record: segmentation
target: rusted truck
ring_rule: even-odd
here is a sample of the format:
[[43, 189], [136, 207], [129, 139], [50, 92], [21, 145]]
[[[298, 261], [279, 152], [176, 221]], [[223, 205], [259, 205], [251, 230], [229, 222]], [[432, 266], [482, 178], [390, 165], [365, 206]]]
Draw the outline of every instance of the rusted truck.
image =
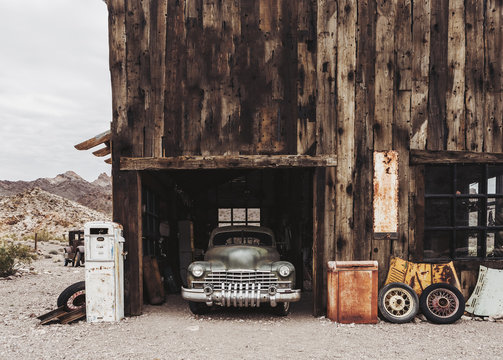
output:
[[69, 231], [68, 238], [68, 246], [64, 246], [64, 255], [65, 259], [64, 262], [64, 266], [70, 264], [75, 267], [79, 266], [85, 262], [84, 251], [84, 230], [73, 230]]

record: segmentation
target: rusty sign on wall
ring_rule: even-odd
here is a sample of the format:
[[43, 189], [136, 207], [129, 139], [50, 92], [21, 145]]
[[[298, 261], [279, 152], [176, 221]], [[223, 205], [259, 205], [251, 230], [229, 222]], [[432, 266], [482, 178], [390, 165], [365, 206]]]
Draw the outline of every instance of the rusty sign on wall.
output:
[[388, 239], [397, 238], [398, 224], [398, 153], [395, 151], [376, 151], [374, 154], [374, 168], [373, 191], [373, 210], [374, 238], [379, 239]]

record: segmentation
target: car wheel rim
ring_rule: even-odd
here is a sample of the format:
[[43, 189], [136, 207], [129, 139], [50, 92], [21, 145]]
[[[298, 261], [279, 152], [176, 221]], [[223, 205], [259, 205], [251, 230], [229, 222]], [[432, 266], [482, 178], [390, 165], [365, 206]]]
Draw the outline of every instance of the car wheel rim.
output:
[[70, 297], [68, 298], [67, 303], [67, 307], [72, 310], [75, 310], [81, 308], [85, 306], [85, 290], [81, 290], [77, 292], [76, 292]]
[[413, 302], [411, 294], [403, 289], [399, 288], [391, 288], [385, 293], [383, 302], [385, 310], [391, 315], [395, 317], [405, 317], [409, 315], [413, 310]]
[[447, 318], [451, 316], [457, 312], [459, 308], [459, 300], [454, 292], [444, 288], [440, 288], [435, 290], [428, 294], [427, 301], [427, 306], [430, 311], [435, 315], [442, 318]]

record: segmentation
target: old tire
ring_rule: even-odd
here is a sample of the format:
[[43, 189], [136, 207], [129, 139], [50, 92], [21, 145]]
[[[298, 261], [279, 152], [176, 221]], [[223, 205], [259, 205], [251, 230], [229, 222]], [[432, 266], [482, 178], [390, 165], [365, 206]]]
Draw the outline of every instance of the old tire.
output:
[[378, 307], [382, 318], [393, 323], [403, 323], [410, 322], [417, 314], [419, 310], [419, 300], [415, 291], [409, 286], [403, 283], [394, 282], [386, 285], [379, 291], [378, 302]]
[[420, 299], [420, 308], [425, 317], [430, 321], [437, 324], [450, 324], [460, 319], [464, 312], [465, 308], [465, 300], [461, 292], [455, 287], [446, 283], [437, 283], [429, 286], [422, 292]]
[[288, 302], [280, 302], [275, 305], [277, 306], [272, 308], [275, 315], [280, 316], [287, 316], [290, 312], [290, 303]]
[[74, 257], [73, 266], [76, 267], [80, 267], [81, 265], [82, 257], [82, 253], [81, 255], [80, 251], [77, 251]]
[[85, 307], [85, 281], [81, 281], [73, 284], [66, 288], [59, 296], [57, 300], [57, 304], [58, 308], [64, 306], [65, 310], [70, 311], [78, 309]]
[[196, 302], [188, 301], [189, 307], [192, 313], [196, 315], [203, 315], [209, 312], [210, 311], [210, 307], [204, 303]]

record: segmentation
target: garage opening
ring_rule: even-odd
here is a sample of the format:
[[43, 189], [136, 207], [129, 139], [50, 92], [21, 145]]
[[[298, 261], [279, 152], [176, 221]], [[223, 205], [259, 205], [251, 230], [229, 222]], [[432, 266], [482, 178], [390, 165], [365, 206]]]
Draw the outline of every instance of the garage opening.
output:
[[[141, 171], [142, 195], [142, 240], [143, 256], [157, 259], [159, 270], [167, 293], [179, 293], [181, 285], [186, 285], [187, 268], [192, 261], [203, 260], [211, 231], [216, 227], [236, 225], [263, 226], [270, 228], [274, 232], [281, 259], [292, 263], [296, 270], [296, 288], [303, 289], [302, 298], [312, 296], [313, 198], [313, 168], [291, 168], [287, 169], [225, 170], [175, 170]], [[148, 302], [148, 293], [144, 299]]]

